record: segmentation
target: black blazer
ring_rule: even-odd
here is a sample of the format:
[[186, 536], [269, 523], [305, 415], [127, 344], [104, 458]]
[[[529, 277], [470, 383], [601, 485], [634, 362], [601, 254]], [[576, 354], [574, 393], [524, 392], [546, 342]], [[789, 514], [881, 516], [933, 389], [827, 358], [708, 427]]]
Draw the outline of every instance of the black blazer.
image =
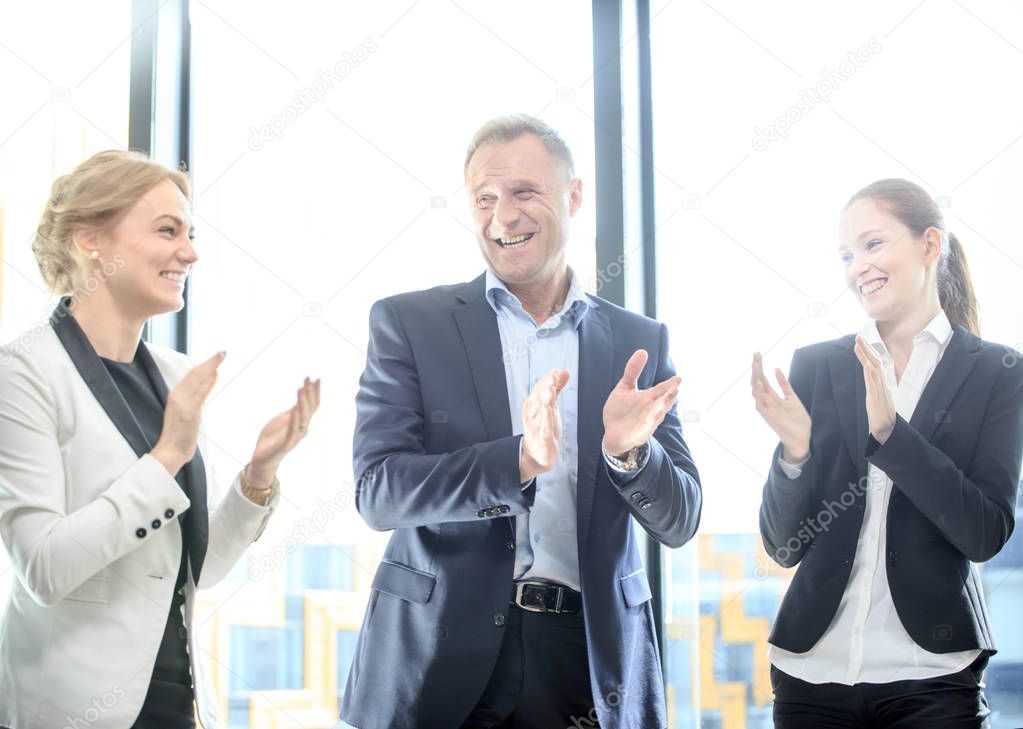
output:
[[938, 654], [978, 648], [995, 651], [980, 582], [970, 563], [987, 561], [1001, 549], [1014, 529], [1014, 509], [1023, 459], [1023, 362], [1014, 350], [982, 340], [960, 326], [953, 326], [953, 335], [909, 422], [899, 416], [890, 438], [881, 446], [868, 432], [863, 372], [853, 350], [853, 335], [796, 350], [789, 380], [812, 417], [811, 454], [799, 477], [790, 481], [777, 465], [781, 444], [775, 452], [760, 511], [760, 530], [767, 552], [782, 566], [800, 565], [784, 598], [769, 641], [790, 652], [806, 652], [816, 644], [833, 619], [848, 581], [864, 513], [868, 462], [883, 470], [894, 482], [887, 513], [887, 577], [895, 608], [910, 637], [924, 649]]

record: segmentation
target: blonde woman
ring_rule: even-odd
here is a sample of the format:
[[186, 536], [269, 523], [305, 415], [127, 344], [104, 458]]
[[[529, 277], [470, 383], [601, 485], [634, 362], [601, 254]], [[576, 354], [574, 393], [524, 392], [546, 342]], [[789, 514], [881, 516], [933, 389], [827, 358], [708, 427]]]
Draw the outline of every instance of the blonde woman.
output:
[[180, 310], [185, 279], [198, 259], [194, 244], [186, 178], [132, 152], [98, 153], [55, 183], [32, 246], [45, 281], [62, 298], [48, 324], [2, 350], [0, 373], [0, 533], [17, 575], [0, 629], [0, 725], [13, 729], [194, 727], [195, 710], [206, 729], [216, 725], [214, 697], [191, 626], [195, 589], [219, 582], [262, 531], [279, 498], [277, 467], [305, 434], [319, 402], [319, 382], [305, 379], [293, 407], [271, 419], [259, 434], [251, 458], [218, 504], [209, 499], [215, 485], [203, 455], [200, 410], [215, 382], [223, 351], [196, 366], [184, 355], [140, 341], [143, 326], [150, 316]]

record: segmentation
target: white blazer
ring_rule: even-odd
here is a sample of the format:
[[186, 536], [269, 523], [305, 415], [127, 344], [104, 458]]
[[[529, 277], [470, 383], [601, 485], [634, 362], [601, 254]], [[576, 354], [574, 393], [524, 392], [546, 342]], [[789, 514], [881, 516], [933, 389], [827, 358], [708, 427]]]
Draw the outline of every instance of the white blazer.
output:
[[[136, 454], [88, 385], [53, 326], [41, 326], [0, 350], [0, 536], [12, 559], [16, 578], [0, 627], [0, 726], [16, 729], [127, 729], [137, 718], [148, 689], [155, 660], [162, 639], [181, 560], [182, 532], [177, 515], [190, 508], [190, 501], [176, 481], [153, 456]], [[224, 578], [252, 541], [259, 537], [280, 496], [277, 482], [265, 508], [242, 496], [238, 477], [217, 507], [209, 497], [208, 544], [198, 586], [209, 587]], [[207, 729], [217, 726], [216, 702], [193, 631], [189, 630], [189, 649], [199, 721]], [[188, 357], [171, 350], [145, 344], [170, 389], [194, 366]], [[189, 565], [184, 622], [191, 627], [196, 585]], [[86, 343], [77, 360], [97, 357], [75, 321], [66, 322]], [[215, 480], [206, 460], [206, 494], [213, 492]]]

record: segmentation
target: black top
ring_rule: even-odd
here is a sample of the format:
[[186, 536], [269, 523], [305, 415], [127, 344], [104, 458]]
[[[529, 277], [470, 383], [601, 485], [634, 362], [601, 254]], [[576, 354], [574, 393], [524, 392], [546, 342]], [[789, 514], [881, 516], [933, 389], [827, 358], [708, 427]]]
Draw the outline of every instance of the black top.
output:
[[865, 498], [870, 464], [885, 472], [894, 484], [886, 510], [887, 536], [885, 559], [888, 587], [902, 625], [915, 643], [928, 651], [941, 654], [976, 649], [995, 651], [981, 582], [970, 562], [985, 562], [997, 554], [1012, 533], [1023, 451], [1023, 359], [1007, 359], [1004, 347], [983, 341], [957, 324], [955, 330], [909, 421], [898, 415], [893, 430], [883, 445], [870, 436], [862, 368], [853, 350], [853, 335], [800, 348], [793, 355], [789, 382], [812, 419], [811, 454], [797, 479], [787, 479], [776, 460], [783, 446], [778, 446], [765, 484], [760, 512], [760, 531], [768, 554], [784, 567], [799, 565], [777, 614], [769, 642], [790, 652], [805, 653], [817, 643], [835, 617], [850, 577], [865, 512]]
[[[163, 638], [153, 669], [153, 682], [170, 682], [186, 688], [190, 695], [192, 690], [191, 674], [187, 645], [187, 634], [182, 612], [185, 601], [183, 589], [187, 576], [187, 550], [183, 542], [179, 570]], [[155, 444], [159, 439], [163, 426], [164, 408], [158, 396], [156, 389], [137, 355], [132, 362], [126, 363], [100, 358], [150, 444]], [[155, 698], [152, 687], [146, 699], [147, 706]], [[147, 712], [144, 706], [143, 715]]]

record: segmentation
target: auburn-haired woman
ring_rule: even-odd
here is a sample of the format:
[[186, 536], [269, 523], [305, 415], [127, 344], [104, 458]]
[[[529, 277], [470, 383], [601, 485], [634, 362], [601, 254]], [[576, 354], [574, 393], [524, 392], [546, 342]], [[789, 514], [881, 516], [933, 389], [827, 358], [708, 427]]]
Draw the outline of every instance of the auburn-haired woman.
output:
[[901, 179], [885, 179], [856, 192], [841, 214], [839, 251], [848, 285], [870, 318], [860, 333], [796, 350], [788, 379], [776, 370], [780, 396], [766, 379], [759, 354], [753, 359], [752, 388], [757, 410], [780, 438], [763, 495], [759, 527], [768, 553], [783, 566], [799, 565], [780, 608], [770, 640], [775, 727], [986, 727], [988, 711], [980, 680], [989, 656], [995, 651], [980, 581], [972, 563], [989, 560], [1011, 535], [1023, 450], [1023, 365], [1010, 349], [979, 339], [977, 307], [960, 241], [947, 231], [939, 207], [921, 187]]
[[260, 433], [250, 460], [218, 503], [209, 498], [216, 488], [203, 456], [200, 413], [224, 356], [221, 352], [195, 367], [185, 355], [140, 341], [143, 325], [153, 315], [180, 310], [185, 280], [198, 257], [193, 246], [189, 190], [185, 177], [132, 152], [111, 151], [97, 154], [55, 182], [32, 245], [44, 280], [62, 299], [50, 319], [0, 351], [0, 533], [17, 575], [0, 629], [0, 725], [13, 729], [193, 727], [196, 710], [205, 727], [214, 727], [216, 702], [202, 664], [202, 651], [190, 629], [195, 589], [220, 581], [264, 527], [280, 496], [276, 468], [304, 435], [319, 401], [319, 383], [305, 379], [293, 407], [270, 420]]

